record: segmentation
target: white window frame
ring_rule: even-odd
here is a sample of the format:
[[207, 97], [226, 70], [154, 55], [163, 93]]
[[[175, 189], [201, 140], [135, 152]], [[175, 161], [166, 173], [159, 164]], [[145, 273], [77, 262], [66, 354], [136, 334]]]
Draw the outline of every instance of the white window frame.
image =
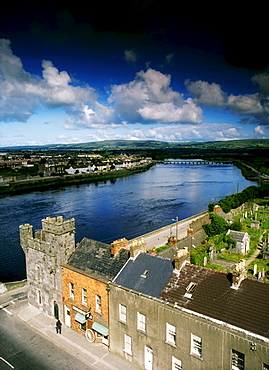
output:
[[172, 370], [182, 370], [182, 361], [177, 358], [173, 356], [172, 357]]
[[124, 334], [124, 352], [130, 355], [132, 355], [132, 337], [126, 334]]
[[166, 323], [166, 343], [170, 344], [174, 346], [176, 346], [176, 327], [168, 323]]
[[83, 287], [81, 291], [82, 297], [82, 303], [83, 305], [87, 305], [87, 290], [84, 288]]
[[101, 296], [99, 295], [95, 295], [95, 310], [97, 313], [101, 313], [102, 309], [102, 303]]
[[231, 352], [231, 369], [234, 370], [244, 370], [245, 366], [245, 355], [242, 353], [236, 350], [232, 349]]
[[124, 323], [128, 322], [127, 321], [127, 307], [125, 305], [121, 304], [119, 304], [119, 320]]
[[191, 334], [191, 354], [194, 355], [199, 356], [197, 357], [202, 357], [202, 338], [197, 336], [193, 334]]
[[143, 332], [146, 332], [146, 315], [142, 314], [139, 312], [137, 312], [137, 329]]
[[74, 283], [70, 282], [69, 283], [69, 298], [74, 300]]

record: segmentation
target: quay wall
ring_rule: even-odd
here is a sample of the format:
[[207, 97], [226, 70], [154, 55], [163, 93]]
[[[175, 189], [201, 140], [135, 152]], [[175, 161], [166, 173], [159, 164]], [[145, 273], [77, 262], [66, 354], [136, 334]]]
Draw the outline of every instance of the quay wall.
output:
[[136, 239], [146, 238], [157, 234], [163, 231], [170, 230], [171, 227], [175, 227], [176, 225], [180, 225], [187, 221], [189, 221], [189, 223], [190, 227], [194, 229], [194, 233], [195, 232], [202, 228], [202, 224], [211, 222], [209, 220], [209, 215], [208, 211], [204, 211], [200, 213], [189, 217], [185, 219], [178, 221], [158, 229], [137, 237], [133, 239], [129, 240], [129, 244], [131, 245], [133, 241], [138, 240]]

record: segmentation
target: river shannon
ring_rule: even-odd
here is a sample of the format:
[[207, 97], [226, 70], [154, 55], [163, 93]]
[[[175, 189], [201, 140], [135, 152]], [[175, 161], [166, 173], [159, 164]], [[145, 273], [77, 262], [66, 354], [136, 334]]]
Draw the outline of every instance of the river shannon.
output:
[[111, 181], [68, 187], [61, 189], [4, 197], [0, 198], [0, 282], [20, 280], [26, 278], [24, 254], [20, 246], [19, 235], [19, 225], [28, 223], [34, 226], [34, 230], [41, 229], [41, 219], [48, 217], [63, 215], [65, 220], [74, 217], [76, 221], [76, 243], [85, 237], [108, 243], [119, 238], [131, 239], [172, 223], [176, 217], [181, 220], [206, 210], [208, 203], [218, 200], [256, 183], [244, 179], [239, 169], [232, 165], [200, 165], [158, 164], [145, 172]]

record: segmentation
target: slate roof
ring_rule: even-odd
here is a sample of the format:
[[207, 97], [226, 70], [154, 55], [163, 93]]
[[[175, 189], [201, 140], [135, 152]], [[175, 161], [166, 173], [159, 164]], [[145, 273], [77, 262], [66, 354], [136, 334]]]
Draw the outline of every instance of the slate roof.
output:
[[158, 297], [169, 280], [173, 273], [173, 260], [150, 254], [141, 252], [134, 258], [131, 257], [117, 277], [114, 279], [114, 283], [135, 291], [154, 297]]
[[230, 230], [228, 231], [229, 235], [231, 235], [233, 239], [237, 241], [238, 242], [243, 242], [244, 240], [245, 235], [249, 235], [247, 233], [243, 232], [236, 231]]
[[[269, 322], [268, 318], [269, 296], [269, 283], [257, 280], [247, 278], [241, 282], [240, 286], [237, 290], [231, 288], [230, 275], [225, 273], [190, 264], [186, 264], [179, 272], [175, 272], [160, 296], [161, 300], [162, 299], [199, 313], [241, 328], [265, 337], [269, 338]], [[186, 289], [191, 282], [197, 284], [192, 293], [186, 298]]]
[[72, 268], [89, 276], [101, 281], [106, 282], [113, 279], [117, 274], [129, 258], [129, 250], [121, 249], [115, 257], [111, 256], [110, 251], [110, 245], [100, 242], [86, 238], [83, 238], [69, 258], [67, 264], [64, 266]]

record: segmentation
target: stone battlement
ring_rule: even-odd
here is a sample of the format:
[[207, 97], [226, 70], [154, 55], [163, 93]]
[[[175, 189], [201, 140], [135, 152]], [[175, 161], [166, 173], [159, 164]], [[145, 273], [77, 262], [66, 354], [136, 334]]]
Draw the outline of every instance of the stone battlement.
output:
[[62, 216], [58, 216], [56, 217], [46, 217], [48, 218], [42, 220], [42, 231], [48, 232], [51, 233], [58, 235], [63, 234], [69, 231], [74, 231], [75, 227], [75, 219], [73, 218], [69, 220], [64, 221]]

